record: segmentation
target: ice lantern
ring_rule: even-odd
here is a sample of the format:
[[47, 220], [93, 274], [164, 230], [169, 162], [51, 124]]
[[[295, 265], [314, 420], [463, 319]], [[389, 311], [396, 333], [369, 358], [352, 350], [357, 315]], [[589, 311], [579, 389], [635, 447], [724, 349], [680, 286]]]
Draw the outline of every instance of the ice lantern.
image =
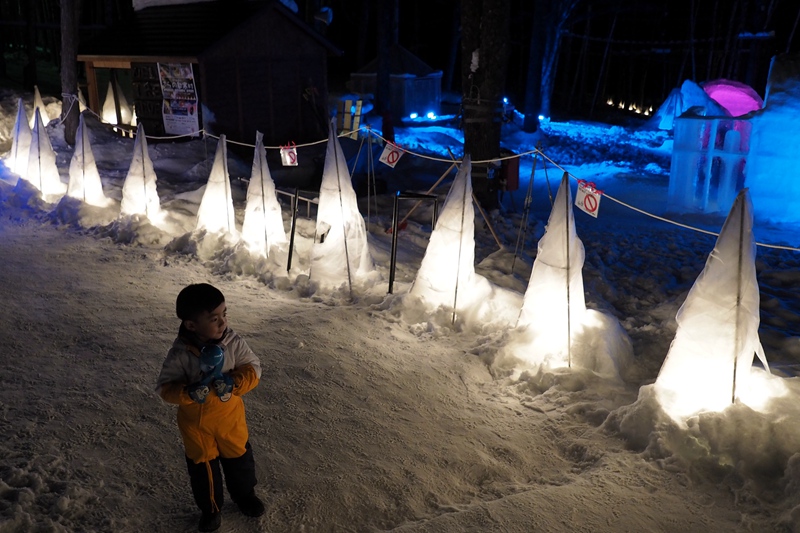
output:
[[475, 276], [474, 262], [475, 252], [474, 229], [474, 207], [472, 202], [471, 159], [469, 155], [465, 155], [458, 172], [444, 202], [440, 215], [433, 230], [424, 256], [409, 294], [421, 298], [428, 306], [437, 307], [442, 306], [453, 309], [454, 313], [473, 303], [470, 295]]
[[9, 157], [9, 161], [10, 169], [19, 176], [23, 176], [27, 171], [29, 154], [32, 137], [32, 133], [25, 110], [23, 101], [20, 97], [18, 101], [18, 107], [16, 120], [14, 128], [12, 147]]
[[204, 229], [209, 232], [226, 233], [236, 237], [237, 232], [235, 225], [234, 209], [227, 162], [226, 136], [222, 134], [219, 139], [211, 171], [197, 214], [197, 230]]
[[27, 172], [22, 176], [39, 190], [43, 196], [62, 196], [66, 190], [65, 184], [61, 181], [56, 162], [56, 156], [45, 128], [38, 107], [34, 112], [35, 123], [32, 132], [32, 136], [27, 168]]
[[329, 125], [329, 134], [319, 198], [315, 240], [311, 253], [310, 279], [326, 287], [338, 287], [346, 283], [351, 289], [354, 280], [375, 270], [369, 251], [365, 223], [358, 209], [357, 200], [343, 152], [335, 133], [335, 121]]
[[703, 270], [695, 282], [677, 315], [678, 328], [655, 384], [655, 390], [659, 403], [672, 418], [680, 420], [702, 411], [721, 411], [738, 399], [755, 408], [757, 379], [753, 379], [758, 370], [752, 368], [753, 357], [756, 353], [767, 371], [766, 359], [758, 336], [759, 318], [759, 291], [756, 278], [755, 257], [756, 250], [752, 230], [753, 223], [752, 206], [747, 189], [743, 189], [738, 195]]
[[67, 192], [68, 196], [79, 199], [90, 205], [104, 207], [108, 205], [109, 201], [104, 194], [102, 184], [91, 147], [89, 137], [88, 130], [85, 126], [83, 115], [80, 115], [76, 138], [75, 150], [70, 163], [69, 172], [69, 182]]
[[582, 273], [585, 256], [584, 247], [576, 232], [568, 174], [565, 172], [556, 196], [543, 237], [539, 241], [537, 255], [533, 265], [517, 325], [526, 329], [530, 342], [522, 358], [533, 364], [543, 364], [551, 368], [573, 366], [571, 347], [576, 335], [580, 333], [586, 312]]
[[102, 109], [102, 120], [107, 123], [116, 125], [118, 123], [115, 102], [115, 91], [119, 101], [120, 118], [122, 124], [131, 124], [132, 116], [132, 111], [122, 90], [118, 82], [114, 79], [109, 82], [107, 92]]
[[139, 124], [137, 128], [132, 160], [122, 189], [121, 215], [145, 215], [152, 223], [157, 223], [163, 218], [160, 208], [160, 202], [157, 192], [156, 182], [157, 178], [152, 161], [149, 155], [147, 141], [143, 125]]
[[262, 132], [257, 132], [255, 149], [250, 181], [248, 186], [246, 204], [242, 230], [242, 238], [250, 251], [260, 253], [268, 257], [271, 248], [287, 244], [287, 239], [284, 229], [280, 205], [277, 200], [275, 186], [267, 164]]

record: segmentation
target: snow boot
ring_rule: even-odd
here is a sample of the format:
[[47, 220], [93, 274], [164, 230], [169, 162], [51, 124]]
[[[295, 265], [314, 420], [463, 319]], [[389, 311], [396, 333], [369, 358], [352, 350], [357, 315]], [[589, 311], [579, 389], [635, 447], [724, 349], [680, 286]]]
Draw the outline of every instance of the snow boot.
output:
[[253, 493], [236, 502], [242, 514], [249, 517], [259, 517], [263, 515], [265, 511], [265, 506], [257, 496]]
[[198, 532], [211, 532], [215, 531], [220, 528], [221, 524], [221, 513], [217, 512], [210, 513], [203, 513], [200, 519], [198, 526]]

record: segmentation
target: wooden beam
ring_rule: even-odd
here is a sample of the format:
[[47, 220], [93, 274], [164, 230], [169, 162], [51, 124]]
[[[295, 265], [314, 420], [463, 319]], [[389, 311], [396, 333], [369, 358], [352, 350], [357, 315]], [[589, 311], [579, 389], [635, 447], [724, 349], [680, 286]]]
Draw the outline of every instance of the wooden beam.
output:
[[98, 91], [96, 74], [93, 62], [86, 62], [85, 67], [87, 82], [88, 100], [88, 105], [91, 110], [100, 115], [102, 110], [100, 108]]
[[135, 62], [148, 63], [200, 63], [196, 56], [140, 56], [136, 55], [130, 56], [86, 55], [82, 54], [76, 57], [79, 62], [93, 62], [96, 68], [130, 68], [130, 64]]

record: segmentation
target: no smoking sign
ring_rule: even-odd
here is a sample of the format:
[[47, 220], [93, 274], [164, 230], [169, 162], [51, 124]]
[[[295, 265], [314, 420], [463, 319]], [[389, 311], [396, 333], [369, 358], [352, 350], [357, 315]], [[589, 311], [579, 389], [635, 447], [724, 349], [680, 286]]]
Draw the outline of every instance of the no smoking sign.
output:
[[404, 152], [402, 148], [395, 144], [387, 142], [381, 155], [379, 161], [393, 168], [394, 168], [397, 163]]
[[280, 151], [281, 159], [283, 166], [298, 166], [297, 152], [295, 143], [288, 144], [290, 145], [280, 147]]
[[580, 209], [593, 217], [597, 218], [602, 191], [598, 190], [593, 183], [582, 180], [579, 180], [578, 185], [578, 190], [575, 201], [575, 205]]

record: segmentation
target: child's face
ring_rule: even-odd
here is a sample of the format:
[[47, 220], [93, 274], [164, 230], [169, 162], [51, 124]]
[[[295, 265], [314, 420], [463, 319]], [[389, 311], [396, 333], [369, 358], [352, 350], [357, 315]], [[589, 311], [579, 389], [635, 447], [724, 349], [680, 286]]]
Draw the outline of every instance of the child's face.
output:
[[219, 339], [225, 332], [227, 325], [227, 310], [226, 303], [222, 302], [217, 308], [210, 312], [204, 311], [194, 320], [186, 320], [185, 324], [188, 330], [194, 332], [198, 337], [201, 342], [207, 342], [210, 340]]

